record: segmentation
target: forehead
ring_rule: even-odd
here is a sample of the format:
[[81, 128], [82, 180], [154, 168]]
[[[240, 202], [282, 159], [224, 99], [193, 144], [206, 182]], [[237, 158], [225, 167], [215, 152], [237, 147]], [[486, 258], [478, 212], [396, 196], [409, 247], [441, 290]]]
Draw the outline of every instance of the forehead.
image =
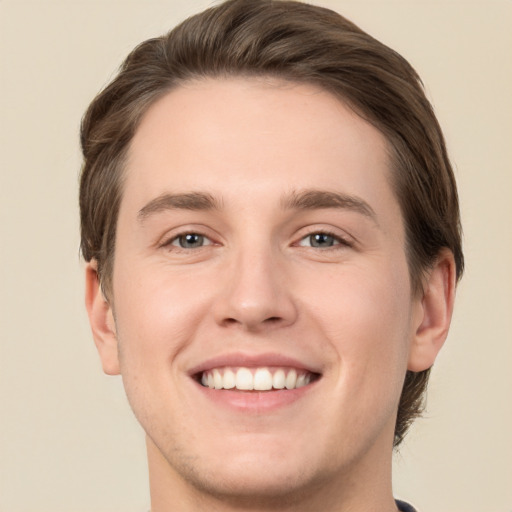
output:
[[265, 79], [232, 78], [228, 79], [208, 79], [187, 83], [173, 90], [153, 104], [143, 118], [131, 143], [127, 161], [124, 202], [133, 200], [141, 203], [166, 192], [182, 193], [200, 189], [229, 200], [236, 195], [239, 199], [250, 193], [253, 197], [259, 190], [266, 200], [274, 190], [280, 199], [287, 190], [319, 187], [323, 189], [341, 190], [369, 198], [378, 204], [381, 197], [396, 202], [389, 185], [389, 162], [387, 141], [379, 131], [356, 114], [336, 97], [315, 86]]

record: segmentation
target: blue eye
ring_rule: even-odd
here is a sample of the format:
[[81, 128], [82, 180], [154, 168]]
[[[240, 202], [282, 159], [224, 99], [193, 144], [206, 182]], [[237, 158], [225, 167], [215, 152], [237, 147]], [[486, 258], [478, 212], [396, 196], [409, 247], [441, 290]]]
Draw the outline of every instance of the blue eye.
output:
[[172, 242], [171, 245], [179, 247], [185, 249], [192, 249], [202, 247], [206, 245], [210, 245], [211, 241], [203, 235], [196, 233], [188, 233], [177, 236]]
[[349, 245], [348, 243], [336, 236], [323, 232], [316, 232], [318, 233], [313, 233], [303, 238], [299, 243], [300, 246], [318, 248], [330, 248], [337, 245]]

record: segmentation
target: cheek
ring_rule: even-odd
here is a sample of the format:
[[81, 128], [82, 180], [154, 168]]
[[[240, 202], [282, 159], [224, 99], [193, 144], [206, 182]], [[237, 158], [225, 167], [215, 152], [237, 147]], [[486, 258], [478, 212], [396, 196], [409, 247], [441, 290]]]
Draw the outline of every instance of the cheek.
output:
[[[333, 412], [340, 425], [349, 422], [346, 432], [359, 432], [374, 429], [375, 436], [382, 429], [394, 429], [395, 417], [406, 371], [408, 349], [410, 336], [410, 295], [407, 281], [404, 286], [400, 286], [401, 280], [392, 279], [392, 272], [370, 276], [363, 275], [348, 277], [344, 280], [343, 293], [338, 292], [339, 301], [336, 308], [331, 306], [328, 320], [331, 327], [327, 333], [331, 345], [336, 352], [339, 361], [335, 395], [339, 397], [339, 409]], [[350, 420], [345, 420], [346, 410], [350, 411]], [[341, 285], [337, 288], [341, 292]]]
[[158, 411], [168, 411], [163, 430], [166, 438], [174, 435], [173, 424], [181, 424], [174, 415], [175, 403], [187, 401], [180, 386], [180, 356], [186, 349], [194, 338], [201, 320], [209, 310], [205, 294], [187, 280], [166, 276], [165, 272], [136, 269], [132, 266], [130, 274], [123, 273], [123, 269], [119, 265], [117, 282], [119, 284], [115, 290], [115, 315], [119, 352], [119, 358], [122, 378], [128, 400], [136, 416], [147, 432], [154, 433], [154, 418], [158, 415]]
[[164, 365], [170, 366], [177, 355], [192, 339], [201, 319], [207, 314], [210, 302], [200, 279], [190, 280], [189, 276], [171, 275], [163, 269], [137, 269], [132, 267], [130, 274], [124, 273], [121, 265], [117, 274], [119, 286], [115, 287], [116, 304], [115, 308], [122, 367], [130, 364], [130, 370], [143, 365], [143, 371], [148, 374], [152, 369]]
[[350, 378], [363, 384], [377, 379], [383, 383], [393, 379], [401, 386], [402, 375], [405, 371], [410, 336], [411, 314], [411, 297], [408, 279], [404, 279], [406, 264], [383, 268], [375, 267], [375, 271], [369, 273], [367, 268], [350, 267], [337, 274], [327, 275], [320, 280], [316, 275], [315, 286], [302, 293], [303, 297], [309, 297], [308, 308], [317, 324], [317, 328], [322, 330], [329, 343], [331, 350], [336, 353], [342, 378]]

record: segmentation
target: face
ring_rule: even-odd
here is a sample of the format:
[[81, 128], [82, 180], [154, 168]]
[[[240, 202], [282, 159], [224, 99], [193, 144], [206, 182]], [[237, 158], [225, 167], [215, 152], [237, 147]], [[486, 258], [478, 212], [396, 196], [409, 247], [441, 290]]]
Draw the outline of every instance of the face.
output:
[[390, 185], [389, 161], [384, 136], [332, 96], [314, 87], [250, 79], [225, 79], [190, 83], [163, 96], [146, 114], [130, 147], [118, 224], [113, 279], [113, 313], [120, 371], [132, 409], [147, 433], [150, 452], [157, 453], [150, 462], [191, 487], [219, 493], [283, 493], [318, 485], [363, 471], [389, 464], [397, 407], [420, 307], [411, 292], [400, 209]]

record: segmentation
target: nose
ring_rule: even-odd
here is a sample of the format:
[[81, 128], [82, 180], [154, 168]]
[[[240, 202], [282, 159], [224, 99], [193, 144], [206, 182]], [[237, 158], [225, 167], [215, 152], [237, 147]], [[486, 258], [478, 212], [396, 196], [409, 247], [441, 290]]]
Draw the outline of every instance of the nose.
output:
[[287, 275], [285, 262], [268, 250], [253, 252], [249, 251], [237, 255], [232, 262], [227, 273], [223, 275], [223, 282], [214, 305], [214, 315], [217, 323], [223, 326], [237, 326], [247, 331], [257, 332], [273, 328], [288, 326], [294, 323], [297, 317], [297, 308], [292, 296], [290, 279]]

